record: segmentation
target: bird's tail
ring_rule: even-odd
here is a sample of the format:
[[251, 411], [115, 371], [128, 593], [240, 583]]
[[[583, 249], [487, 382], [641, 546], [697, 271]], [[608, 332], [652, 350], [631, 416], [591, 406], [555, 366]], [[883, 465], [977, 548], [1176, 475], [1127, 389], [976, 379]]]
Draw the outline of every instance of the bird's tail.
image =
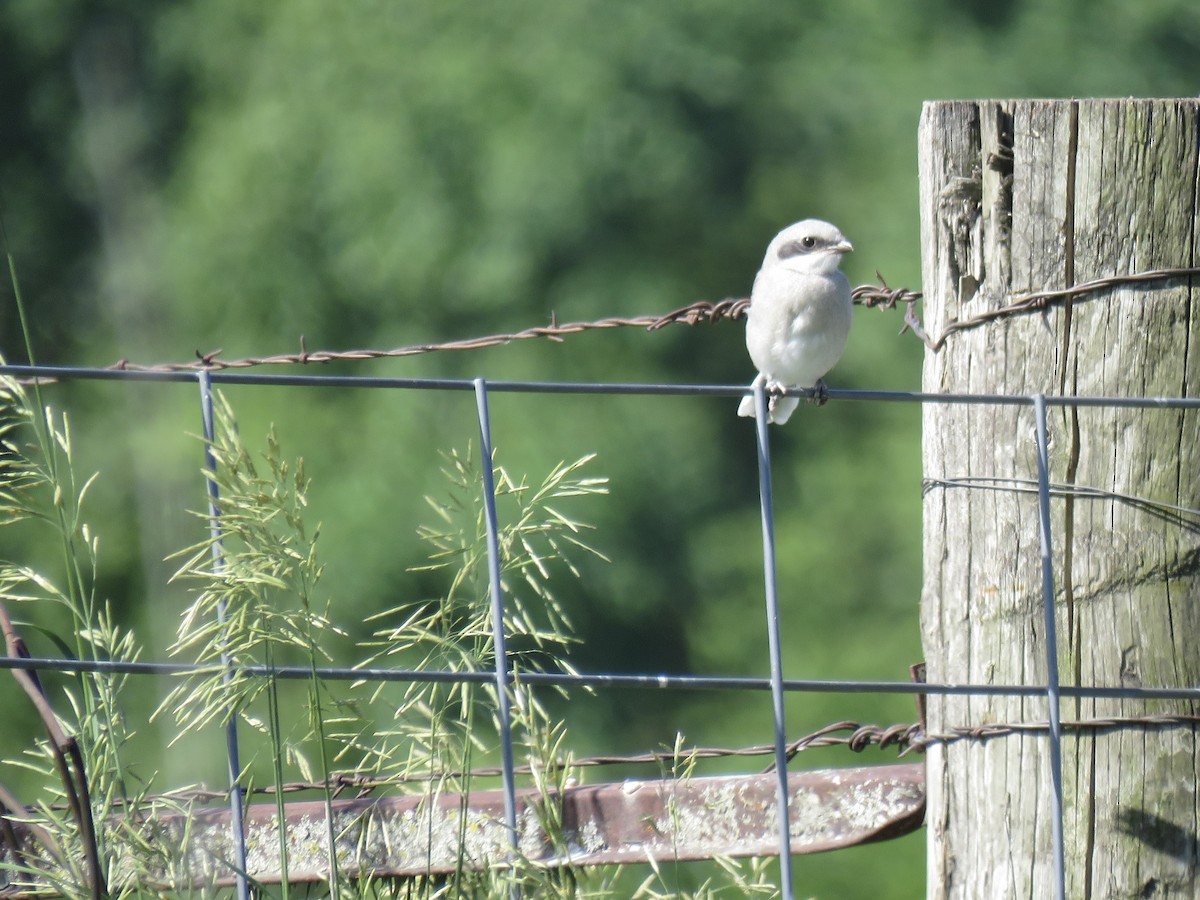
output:
[[770, 406], [769, 419], [770, 422], [781, 425], [785, 424], [799, 405], [800, 399], [792, 396], [779, 396], [774, 399]]
[[763, 374], [759, 373], [751, 383], [748, 389], [748, 395], [742, 398], [737, 411], [738, 416], [742, 417], [753, 418], [755, 415], [755, 400], [754, 395], [760, 383], [764, 382], [765, 378]]

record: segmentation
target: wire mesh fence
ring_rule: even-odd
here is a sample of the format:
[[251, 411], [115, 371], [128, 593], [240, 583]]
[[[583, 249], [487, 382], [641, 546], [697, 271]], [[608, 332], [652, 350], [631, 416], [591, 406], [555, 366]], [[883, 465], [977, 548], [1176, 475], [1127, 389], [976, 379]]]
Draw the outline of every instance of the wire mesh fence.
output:
[[[490, 671], [410, 669], [379, 666], [250, 665], [223, 651], [220, 663], [224, 678], [398, 684], [436, 683], [488, 685], [495, 702], [501, 765], [477, 771], [500, 780], [499, 803], [492, 812], [503, 826], [503, 857], [490, 862], [512, 867], [523, 854], [521, 816], [528, 805], [516, 775], [532, 771], [514, 756], [511, 702], [515, 685], [594, 689], [711, 690], [766, 693], [771, 697], [771, 744], [752, 748], [695, 748], [696, 756], [764, 754], [774, 759], [767, 773], [773, 787], [775, 848], [779, 861], [779, 895], [793, 898], [792, 852], [796, 836], [789, 820], [789, 762], [801, 748], [835, 742], [859, 749], [866, 745], [895, 746], [905, 753], [937, 743], [991, 740], [1013, 735], [1034, 735], [1048, 742], [1052, 797], [1053, 847], [1058, 897], [1065, 896], [1061, 743], [1065, 734], [1120, 728], [1195, 727], [1198, 718], [1186, 715], [1152, 715], [1064, 721], [1060, 712], [1064, 698], [1100, 697], [1142, 701], [1170, 699], [1200, 700], [1200, 686], [1066, 685], [1059, 683], [1050, 500], [1078, 488], [1051, 483], [1048, 462], [1047, 409], [1059, 406], [1191, 410], [1200, 408], [1199, 398], [1066, 397], [828, 389], [827, 398], [837, 402], [1010, 405], [1030, 410], [1038, 471], [1021, 485], [971, 484], [972, 489], [1027, 491], [1037, 496], [1046, 680], [1036, 684], [954, 684], [895, 681], [787, 679], [781, 651], [788, 637], [779, 614], [770, 441], [766, 415], [767, 393], [760, 383], [754, 390], [758, 484], [762, 535], [763, 607], [769, 675], [762, 677], [680, 674], [518, 670], [506, 645], [506, 603], [496, 484], [492, 467], [481, 464], [479, 489], [485, 510], [487, 576], [495, 667]], [[733, 385], [557, 382], [390, 378], [313, 374], [252, 374], [202, 366], [192, 370], [7, 365], [0, 367], [0, 375], [32, 383], [60, 380], [104, 380], [195, 383], [199, 389], [198, 404], [206, 441], [205, 465], [211, 472], [218, 464], [209, 451], [215, 439], [213, 386], [273, 385], [300, 390], [324, 388], [463, 392], [473, 394], [482, 459], [493, 459], [491, 395], [502, 393], [742, 397], [747, 388]], [[783, 701], [787, 694], [812, 692], [1045, 697], [1046, 721], [973, 723], [931, 734], [921, 721], [903, 728], [878, 728], [848, 721], [797, 739], [789, 730]], [[223, 733], [230, 789], [191, 795], [190, 800], [228, 799], [231, 847], [222, 878], [233, 883], [239, 896], [250, 897], [255, 880], [254, 848], [247, 848], [247, 809], [237, 721], [230, 718]], [[0, 659], [0, 667], [33, 675], [39, 671], [102, 672], [126, 675], [185, 675], [212, 671], [214, 666], [165, 661], [30, 658], [9, 634], [9, 657]], [[219, 574], [224, 523], [216, 479], [209, 478], [212, 567]], [[384, 783], [347, 776], [332, 785], [338, 790], [370, 790]], [[274, 793], [332, 787], [328, 781], [273, 785]], [[1167, 505], [1172, 515], [1195, 524], [1200, 510]], [[630, 763], [632, 757], [594, 757], [583, 764]], [[23, 844], [9, 830], [10, 860]], [[92, 884], [101, 882], [99, 860], [92, 860]], [[571, 865], [570, 854], [558, 854], [549, 864]], [[667, 754], [651, 754], [644, 760], [661, 762]], [[279, 840], [290, 820], [280, 817]], [[521, 889], [515, 881], [508, 889], [514, 897]], [[1164, 506], [1149, 497], [1134, 500]], [[82, 816], [86, 792], [77, 801]], [[10, 817], [20, 813], [8, 803]]]

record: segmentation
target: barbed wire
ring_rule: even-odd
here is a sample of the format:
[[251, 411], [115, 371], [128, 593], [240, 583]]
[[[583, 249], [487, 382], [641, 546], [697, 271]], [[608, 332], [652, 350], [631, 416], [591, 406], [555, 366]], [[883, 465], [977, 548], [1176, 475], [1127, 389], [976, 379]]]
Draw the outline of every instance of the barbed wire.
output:
[[[552, 315], [550, 325], [532, 327], [519, 331], [441, 342], [423, 343], [388, 349], [358, 349], [342, 351], [308, 351], [304, 336], [300, 337], [300, 352], [226, 360], [220, 357], [221, 349], [196, 353], [196, 360], [187, 362], [144, 364], [122, 359], [106, 368], [120, 371], [165, 372], [247, 368], [266, 365], [321, 364], [339, 361], [356, 361], [413, 356], [435, 352], [485, 349], [518, 341], [541, 338], [560, 341], [569, 336], [591, 331], [633, 327], [654, 331], [671, 324], [697, 325], [701, 323], [743, 319], [750, 302], [748, 298], [728, 298], [717, 302], [699, 301], [666, 314], [606, 318], [559, 324]], [[854, 302], [869, 307], [892, 308], [898, 303], [914, 304], [922, 295], [905, 289], [892, 289], [884, 285], [862, 285], [853, 291]]]
[[[165, 373], [402, 357], [442, 351], [482, 349], [530, 339], [560, 340], [587, 331], [634, 327], [655, 331], [673, 324], [695, 325], [743, 319], [751, 302], [745, 298], [729, 298], [715, 302], [701, 300], [663, 315], [606, 318], [593, 321], [560, 324], [552, 317], [550, 324], [509, 333], [401, 347], [388, 350], [308, 351], [302, 335], [298, 353], [227, 360], [220, 358], [221, 349], [197, 354], [195, 361], [146, 365], [123, 359], [107, 368], [114, 371]], [[1200, 267], [1173, 267], [1095, 279], [1066, 288], [1011, 295], [1009, 304], [948, 323], [936, 339], [930, 337], [915, 310], [923, 293], [905, 288], [890, 288], [880, 274], [878, 285], [860, 285], [851, 292], [855, 304], [887, 310], [904, 306], [904, 323], [899, 333], [910, 331], [936, 353], [953, 334], [1118, 286], [1200, 275]], [[943, 733], [929, 734], [920, 723], [882, 727], [845, 721], [834, 723], [787, 744], [785, 758], [789, 762], [800, 752], [817, 747], [843, 746], [856, 753], [869, 747], [896, 748], [899, 756], [965, 740], [984, 741], [1006, 736], [1051, 732], [1052, 725], [1047, 721], [1004, 723], [954, 727]], [[103, 891], [104, 877], [100, 869], [83, 760], [73, 739], [61, 732], [35, 674], [14, 671], [46, 727], [69, 810], [83, 834], [91, 885]], [[298, 782], [248, 789], [253, 794], [295, 793], [330, 788], [338, 795], [352, 789], [360, 798], [382, 788], [434, 779], [501, 776], [505, 770], [495, 766], [458, 773], [424, 773], [390, 777], [352, 772], [336, 775], [326, 783]], [[648, 764], [675, 767], [682, 762], [775, 754], [776, 744], [736, 748], [697, 747], [686, 750], [665, 750], [626, 756], [597, 756], [565, 760], [562, 765], [581, 769], [605, 766]], [[1185, 714], [1094, 718], [1061, 722], [1061, 730], [1084, 733], [1129, 728], [1197, 727], [1200, 716]], [[1144, 506], [1161, 515], [1176, 515], [1192, 524], [1196, 510], [1075, 486], [1073, 492]], [[213, 791], [200, 786], [143, 798], [142, 803], [159, 799], [190, 803], [228, 798], [229, 791]], [[10, 658], [29, 655], [0, 605], [0, 620]], [[8, 816], [20, 810], [13, 795], [0, 787], [0, 826], [7, 828]], [[970, 479], [945, 479], [927, 482], [926, 487], [967, 486]], [[994, 489], [1029, 490], [1030, 486], [1016, 482], [988, 485]], [[512, 774], [533, 774], [531, 766], [509, 767]], [[6, 831], [6, 841], [15, 848], [15, 839]]]
[[[436, 352], [478, 350], [530, 339], [561, 341], [566, 337], [591, 331], [633, 327], [656, 331], [673, 324], [696, 325], [744, 319], [751, 300], [747, 298], [728, 298], [718, 301], [698, 301], [664, 314], [606, 318], [559, 324], [552, 315], [550, 324], [517, 331], [442, 342], [421, 343], [388, 349], [307, 350], [305, 337], [301, 335], [299, 352], [227, 360], [220, 357], [222, 350], [197, 351], [195, 361], [146, 364], [123, 359], [106, 367], [116, 371], [171, 372], [249, 368], [268, 365], [315, 364], [405, 357]], [[1171, 267], [1096, 279], [1060, 289], [1014, 294], [1010, 304], [949, 323], [936, 339], [930, 337], [916, 311], [916, 304], [924, 298], [922, 292], [904, 288], [891, 288], [877, 271], [880, 284], [864, 284], [852, 289], [853, 302], [864, 307], [889, 310], [904, 306], [904, 322], [899, 334], [910, 331], [936, 353], [952, 334], [1010, 316], [1047, 309], [1052, 304], [1121, 285], [1200, 275], [1200, 267]]]
[[[900, 759], [913, 752], [923, 753], [932, 745], [948, 745], [966, 740], [985, 741], [1002, 737], [1049, 732], [1049, 721], [998, 723], [955, 727], [940, 733], [927, 733], [920, 723], [901, 723], [885, 726], [843, 720], [820, 728], [787, 744], [788, 761], [806, 750], [841, 746], [858, 754], [874, 746], [882, 750], [896, 748]], [[332, 774], [326, 782], [292, 781], [278, 785], [244, 786], [244, 794], [261, 796], [290, 795], [331, 789], [335, 798], [352, 790], [358, 800], [386, 788], [437, 781], [499, 778], [504, 771], [498, 765], [461, 771], [408, 773], [389, 776], [349, 772]], [[655, 765], [676, 769], [699, 761], [770, 756], [776, 751], [773, 743], [734, 748], [700, 746], [624, 755], [607, 754], [561, 760], [561, 768], [590, 769], [611, 766]], [[1142, 716], [1111, 716], [1061, 721], [1061, 730], [1084, 733], [1136, 728], [1200, 727], [1200, 714], [1157, 714]], [[160, 800], [182, 804], [205, 804], [229, 799], [229, 791], [199, 786], [172, 790], [138, 799], [141, 804]], [[517, 765], [512, 768], [515, 775], [531, 775], [535, 771], [531, 765]]]
[[937, 353], [951, 335], [957, 332], [974, 328], [993, 321], [1022, 313], [1043, 310], [1054, 304], [1116, 286], [1200, 275], [1200, 267], [1181, 266], [1148, 270], [1131, 274], [1107, 276], [1079, 283], [1064, 289], [1046, 290], [1013, 295], [1010, 303], [997, 309], [985, 311], [965, 319], [957, 320], [948, 324], [936, 340], [932, 340], [925, 336], [921, 337], [930, 349]]
[[[965, 740], [983, 741], [999, 737], [1048, 732], [1051, 727], [1049, 721], [990, 723], [985, 725], [956, 727], [945, 733], [915, 735], [909, 749], [922, 751], [929, 746], [936, 744], [950, 744]], [[1188, 714], [1155, 714], [1142, 716], [1112, 716], [1075, 720], [1061, 720], [1062, 731], [1089, 732], [1098, 732], [1132, 728], [1145, 730], [1172, 727], [1200, 727], [1200, 715]]]

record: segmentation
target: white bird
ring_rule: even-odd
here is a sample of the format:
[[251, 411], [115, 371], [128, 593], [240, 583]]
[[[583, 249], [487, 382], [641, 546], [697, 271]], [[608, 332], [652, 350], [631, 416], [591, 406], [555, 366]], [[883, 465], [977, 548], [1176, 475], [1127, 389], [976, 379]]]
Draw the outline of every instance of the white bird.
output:
[[[821, 378], [836, 364], [844, 350], [853, 318], [850, 284], [839, 268], [842, 256], [854, 248], [833, 224], [810, 218], [788, 226], [772, 240], [753, 285], [748, 312], [746, 342], [749, 354], [760, 373], [751, 387], [753, 391], [762, 380], [771, 392], [767, 420], [783, 425], [798, 406], [799, 398], [783, 396], [788, 389], [825, 388]], [[739, 416], [754, 417], [754, 396], [743, 397], [738, 410]]]

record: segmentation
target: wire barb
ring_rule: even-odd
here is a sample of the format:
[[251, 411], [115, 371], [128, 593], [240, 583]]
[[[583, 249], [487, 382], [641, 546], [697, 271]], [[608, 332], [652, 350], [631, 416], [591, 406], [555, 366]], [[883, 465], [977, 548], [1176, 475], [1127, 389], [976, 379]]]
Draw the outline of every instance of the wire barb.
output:
[[[953, 727], [942, 733], [928, 733], [919, 722], [883, 726], [847, 720], [827, 725], [788, 743], [789, 762], [802, 752], [814, 749], [841, 747], [859, 754], [871, 748], [896, 749], [899, 757], [924, 752], [928, 747], [968, 741], [983, 742], [1005, 737], [1046, 733], [1051, 728], [1048, 721], [997, 723]], [[288, 795], [321, 791], [328, 785], [336, 797], [353, 790], [357, 798], [365, 798], [378, 790], [444, 778], [467, 780], [501, 778], [503, 767], [493, 766], [458, 772], [443, 772], [382, 777], [351, 772], [333, 773], [326, 782], [299, 781], [246, 787], [245, 795], [270, 796], [280, 793]], [[702, 746], [625, 755], [607, 754], [570, 759], [570, 766], [581, 769], [636, 765], [668, 766], [682, 759], [695, 761], [770, 756], [776, 752], [773, 743], [733, 748]], [[1200, 729], [1200, 714], [1155, 714], [1142, 716], [1113, 716], [1061, 721], [1062, 732], [1101, 733], [1123, 730], [1178, 728]], [[229, 800], [229, 791], [199, 786], [182, 788], [143, 798], [143, 802], [161, 799], [181, 803], [202, 804]], [[514, 775], [532, 775], [532, 765], [513, 765]], [[774, 763], [763, 771], [774, 771]]]
[[[596, 320], [560, 324], [552, 311], [549, 325], [532, 327], [520, 331], [442, 342], [417, 344], [388, 349], [362, 349], [342, 351], [309, 351], [301, 334], [299, 353], [225, 360], [220, 358], [222, 350], [196, 351], [196, 362], [141, 364], [122, 358], [107, 368], [122, 371], [167, 372], [248, 368], [267, 365], [310, 364], [406, 357], [436, 352], [484, 349], [523, 340], [543, 338], [560, 343], [565, 337], [590, 331], [634, 327], [653, 332], [675, 323], [690, 326], [744, 319], [751, 302], [748, 298], [728, 298], [718, 301], [701, 300], [660, 315], [603, 318]], [[852, 302], [865, 307], [891, 310], [904, 305], [904, 319], [899, 335], [910, 331], [933, 352], [939, 351], [951, 334], [1014, 315], [1044, 310], [1052, 304], [1121, 285], [1200, 275], [1200, 267], [1180, 266], [1096, 279], [1067, 288], [1012, 295], [1010, 304], [949, 323], [937, 338], [930, 337], [916, 311], [916, 304], [923, 299], [922, 291], [890, 287], [878, 271], [879, 284], [861, 284], [852, 290]]]

